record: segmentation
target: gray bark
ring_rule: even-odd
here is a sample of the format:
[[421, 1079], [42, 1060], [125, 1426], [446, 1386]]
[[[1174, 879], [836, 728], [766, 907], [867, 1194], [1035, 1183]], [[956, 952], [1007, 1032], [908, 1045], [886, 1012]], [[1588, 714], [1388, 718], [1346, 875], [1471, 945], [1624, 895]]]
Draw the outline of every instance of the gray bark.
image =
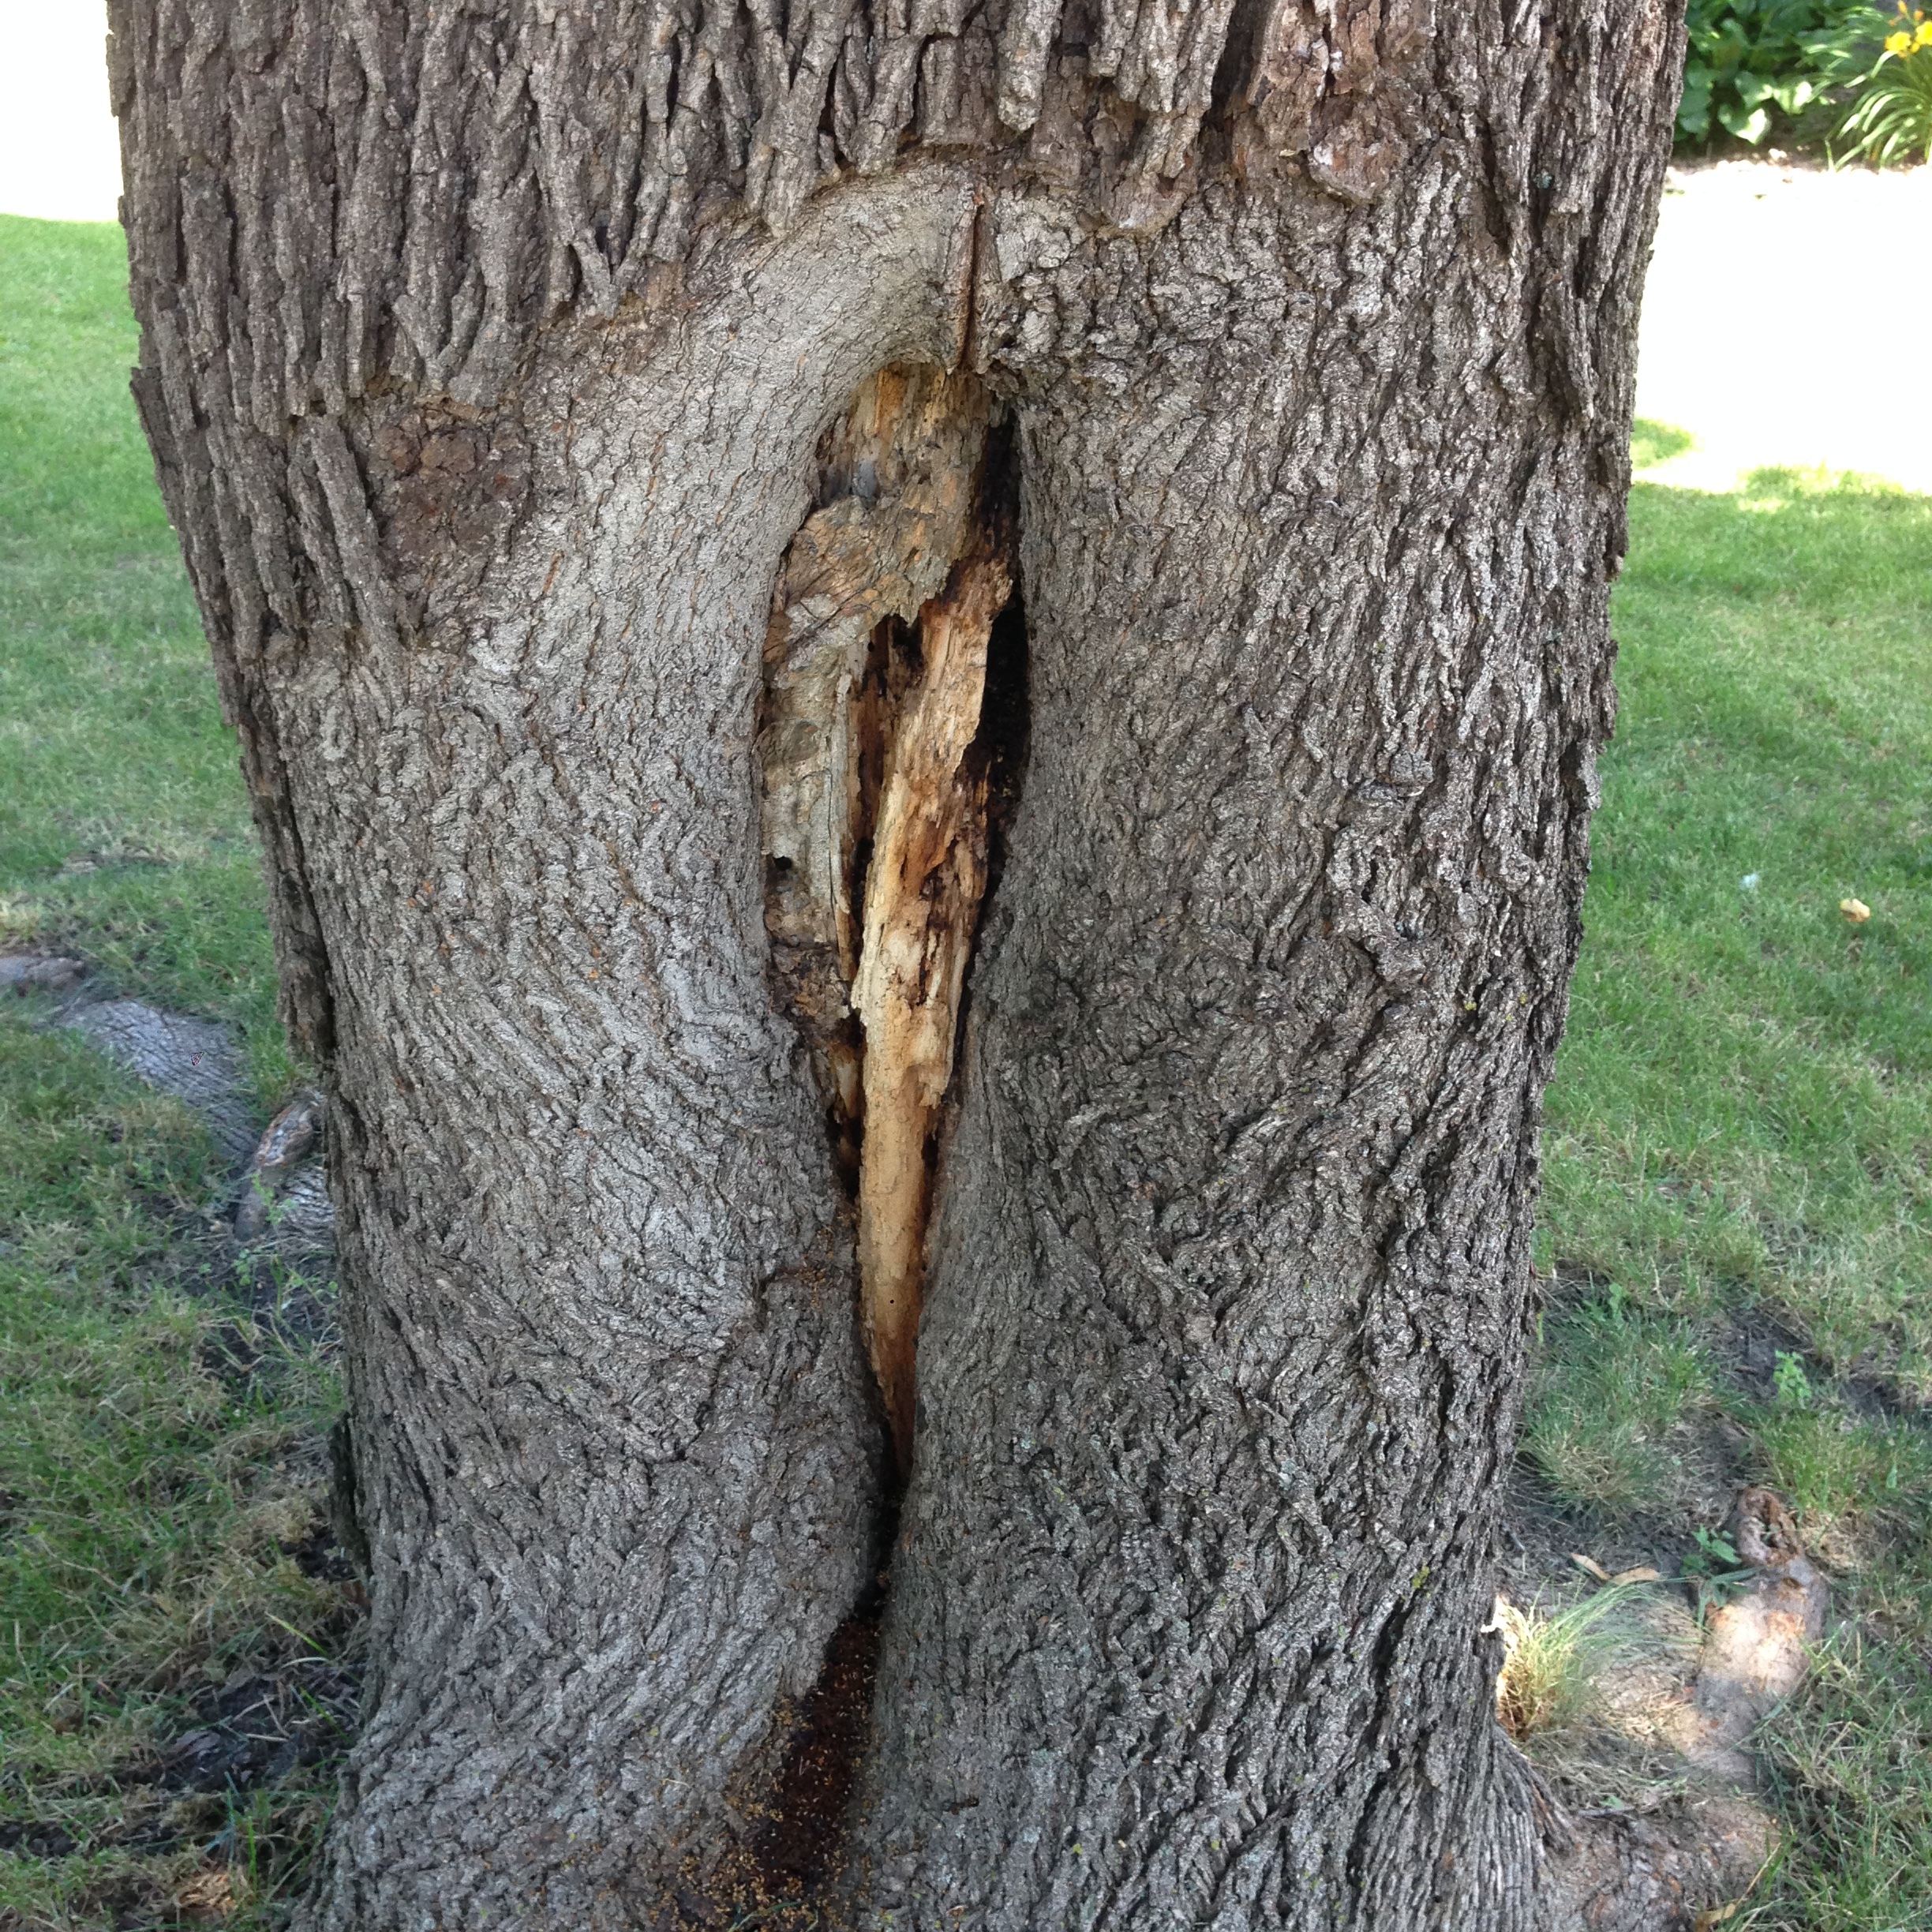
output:
[[[265, 841], [288, 1020], [327, 1080], [343, 1254], [357, 1506], [372, 1553], [378, 1678], [311, 1912], [318, 1927], [603, 1926], [712, 1923], [768, 1893], [870, 1926], [1421, 1928], [1649, 1923], [1684, 1874], [1647, 1842], [1574, 1837], [1492, 1724], [1492, 1541], [1522, 1374], [1536, 1125], [1576, 947], [1596, 751], [1612, 721], [1607, 590], [1621, 552], [1636, 306], [1673, 114], [1681, 10], [1666, 0], [1431, 9], [1424, 0], [1204, 0], [1192, 6], [529, 5], [514, 0], [114, 0], [111, 58], [143, 354], [135, 387], [206, 620]], [[1028, 702], [1024, 787], [998, 827], [949, 1102], [933, 1140], [913, 1449], [868, 1724], [856, 1611], [884, 1557], [893, 1462], [859, 1336], [854, 1209], [820, 1089], [829, 1055], [769, 934], [759, 748], [773, 597], [795, 532], [861, 481], [814, 459], [867, 379], [894, 365], [970, 371], [1016, 434]]]

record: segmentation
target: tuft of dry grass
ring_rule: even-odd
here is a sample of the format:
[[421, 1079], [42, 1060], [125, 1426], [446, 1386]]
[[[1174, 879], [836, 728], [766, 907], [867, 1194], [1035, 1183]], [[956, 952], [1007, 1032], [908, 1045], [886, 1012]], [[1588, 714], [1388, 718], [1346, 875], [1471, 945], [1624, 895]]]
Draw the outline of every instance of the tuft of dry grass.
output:
[[1589, 1723], [1600, 1714], [1603, 1702], [1601, 1679], [1631, 1651], [1632, 1639], [1616, 1615], [1638, 1585], [1610, 1586], [1569, 1605], [1546, 1612], [1537, 1601], [1521, 1608], [1498, 1596], [1494, 1622], [1503, 1637], [1505, 1656], [1496, 1686], [1498, 1719], [1518, 1741]]

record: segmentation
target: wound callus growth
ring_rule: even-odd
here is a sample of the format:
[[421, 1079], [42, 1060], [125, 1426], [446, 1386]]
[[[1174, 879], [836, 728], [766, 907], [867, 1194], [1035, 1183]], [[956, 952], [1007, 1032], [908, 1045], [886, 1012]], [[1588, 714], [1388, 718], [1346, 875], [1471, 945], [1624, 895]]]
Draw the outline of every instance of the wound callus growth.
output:
[[869, 380], [819, 449], [818, 507], [797, 534], [781, 566], [767, 640], [759, 749], [763, 777], [767, 922], [782, 994], [803, 1031], [857, 1209], [862, 1327], [903, 1474], [909, 1466], [914, 1410], [914, 1356], [937, 1128], [951, 1072], [965, 972], [987, 880], [993, 751], [984, 728], [990, 645], [1012, 586], [1012, 522], [1004, 497], [1004, 447], [986, 393], [971, 376], [889, 368]]

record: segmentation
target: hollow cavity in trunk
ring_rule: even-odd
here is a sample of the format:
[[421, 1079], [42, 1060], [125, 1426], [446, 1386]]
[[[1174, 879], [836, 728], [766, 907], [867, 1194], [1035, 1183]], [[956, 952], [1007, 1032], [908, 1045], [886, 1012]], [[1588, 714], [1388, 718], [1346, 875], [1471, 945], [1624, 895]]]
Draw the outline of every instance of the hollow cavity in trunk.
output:
[[780, 571], [766, 645], [760, 732], [767, 923], [781, 994], [803, 1031], [856, 1215], [863, 1330], [902, 1477], [910, 1467], [925, 1233], [968, 961], [988, 879], [992, 842], [1009, 771], [1015, 704], [987, 685], [996, 627], [1012, 593], [1013, 529], [1009, 430], [976, 380], [926, 368], [888, 368], [869, 380], [819, 447], [814, 508], [791, 544]]

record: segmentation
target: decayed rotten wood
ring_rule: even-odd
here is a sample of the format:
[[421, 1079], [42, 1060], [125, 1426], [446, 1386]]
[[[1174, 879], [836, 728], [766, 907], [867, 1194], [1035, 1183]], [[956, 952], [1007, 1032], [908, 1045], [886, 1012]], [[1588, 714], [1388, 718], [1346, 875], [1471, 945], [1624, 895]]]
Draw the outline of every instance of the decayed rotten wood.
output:
[[861, 1327], [902, 1472], [910, 1467], [915, 1406], [914, 1361], [931, 1146], [949, 1076], [964, 975], [987, 876], [987, 766], [968, 756], [980, 728], [989, 638], [1011, 588], [1007, 519], [989, 526], [983, 474], [990, 400], [975, 378], [922, 369], [886, 370], [867, 384], [818, 453], [819, 491], [832, 498], [805, 522], [781, 565], [767, 642], [759, 736], [769, 928], [781, 1000], [801, 1024], [834, 1132], [855, 1168]]
[[758, 741], [762, 787], [762, 847], [767, 859], [766, 921], [785, 1002], [804, 1022], [823, 1088], [844, 1118], [856, 1120], [857, 1091], [839, 1046], [845, 998], [857, 968], [861, 848], [877, 812], [883, 740], [902, 691], [889, 627], [913, 624], [972, 541], [971, 513], [989, 425], [990, 399], [975, 377], [927, 368], [885, 369], [867, 380], [815, 454], [817, 507], [792, 540], [780, 569], [766, 642]]
[[979, 728], [992, 627], [1011, 590], [1007, 559], [997, 550], [964, 560], [946, 593], [919, 612], [920, 673], [887, 742], [885, 775], [865, 892], [863, 940], [851, 1000], [864, 1032], [864, 1125], [858, 1201], [862, 1327], [903, 1472], [912, 1466], [915, 1406], [915, 1372], [930, 1186], [929, 1157], [953, 1067], [961, 996], [987, 875], [987, 769], [968, 763], [968, 751]]

